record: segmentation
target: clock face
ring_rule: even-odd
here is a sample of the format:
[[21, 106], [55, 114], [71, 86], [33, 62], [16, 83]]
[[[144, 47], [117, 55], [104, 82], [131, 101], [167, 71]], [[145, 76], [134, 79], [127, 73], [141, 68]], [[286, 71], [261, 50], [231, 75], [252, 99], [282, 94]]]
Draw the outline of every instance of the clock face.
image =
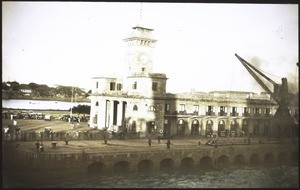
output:
[[140, 62], [144, 64], [148, 62], [149, 60], [148, 56], [144, 54], [141, 54], [139, 58]]

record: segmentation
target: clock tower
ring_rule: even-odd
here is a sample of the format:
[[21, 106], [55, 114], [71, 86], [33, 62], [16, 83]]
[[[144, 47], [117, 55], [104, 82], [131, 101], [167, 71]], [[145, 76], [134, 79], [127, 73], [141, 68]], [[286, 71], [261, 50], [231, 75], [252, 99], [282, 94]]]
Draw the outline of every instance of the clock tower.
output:
[[129, 75], [138, 74], [147, 74], [152, 73], [152, 66], [153, 68], [152, 62], [152, 58], [153, 50], [155, 46], [156, 40], [152, 37], [152, 33], [153, 29], [146, 28], [144, 27], [137, 26], [132, 28], [133, 30], [129, 37], [125, 38], [124, 41], [127, 45], [125, 55], [125, 62], [129, 67]]

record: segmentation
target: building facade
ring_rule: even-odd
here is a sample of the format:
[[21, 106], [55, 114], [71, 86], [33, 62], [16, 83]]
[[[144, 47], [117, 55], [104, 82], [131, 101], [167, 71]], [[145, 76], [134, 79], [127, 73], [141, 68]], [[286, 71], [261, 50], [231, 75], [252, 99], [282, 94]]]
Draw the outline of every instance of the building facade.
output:
[[[153, 56], [156, 40], [152, 35], [152, 29], [137, 26], [132, 28], [132, 32], [124, 41], [126, 44], [126, 49], [125, 62], [128, 66], [128, 74], [126, 78], [110, 77], [94, 77], [92, 93], [90, 97], [91, 101], [90, 127], [97, 128], [101, 130], [105, 128], [112, 131], [125, 131], [129, 133], [138, 133], [140, 137], [153, 136], [159, 135], [164, 137], [181, 136], [204, 136], [215, 134], [219, 136], [238, 135], [246, 135], [250, 133], [254, 136], [268, 136], [270, 131], [270, 118], [276, 113], [277, 105], [268, 94], [264, 93], [258, 94], [250, 92], [226, 91], [215, 91], [207, 93], [201, 92], [195, 92], [175, 94], [166, 92], [166, 86], [167, 78], [165, 74], [161, 73], [153, 73]], [[298, 102], [293, 102], [289, 108], [292, 116], [298, 117]]]

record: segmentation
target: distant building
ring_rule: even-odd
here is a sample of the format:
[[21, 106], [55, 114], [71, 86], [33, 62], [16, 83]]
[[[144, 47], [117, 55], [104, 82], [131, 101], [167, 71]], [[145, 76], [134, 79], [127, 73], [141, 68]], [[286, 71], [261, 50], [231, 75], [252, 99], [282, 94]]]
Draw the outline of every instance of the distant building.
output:
[[[129, 37], [123, 40], [127, 45], [125, 61], [128, 66], [128, 74], [126, 78], [106, 77], [97, 77], [93, 78], [94, 84], [90, 98], [91, 102], [90, 126], [100, 129], [104, 128], [122, 130], [126, 129], [128, 133], [139, 133], [140, 137], [161, 135], [165, 137], [178, 136], [206, 136], [215, 133], [221, 136], [243, 134], [251, 133], [255, 136], [267, 136], [269, 132], [270, 118], [276, 111], [277, 106], [267, 93], [258, 94], [250, 92], [227, 91], [197, 92], [193, 90], [189, 93], [177, 93], [179, 94], [166, 93], [166, 82], [168, 78], [162, 73], [152, 73], [153, 63], [152, 56], [156, 41], [152, 35], [152, 29], [136, 26]], [[297, 115], [298, 111], [297, 102], [290, 107], [291, 115]]]
[[31, 96], [32, 92], [33, 94], [32, 88], [31, 90], [28, 86], [24, 85], [21, 85], [20, 92], [22, 92], [24, 96]]

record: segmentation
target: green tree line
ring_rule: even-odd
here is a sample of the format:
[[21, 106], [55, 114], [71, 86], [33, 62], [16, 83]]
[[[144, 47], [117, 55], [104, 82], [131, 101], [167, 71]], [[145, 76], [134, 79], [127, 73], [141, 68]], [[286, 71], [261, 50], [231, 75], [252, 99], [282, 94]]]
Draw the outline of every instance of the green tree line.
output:
[[60, 85], [56, 87], [50, 87], [44, 84], [39, 84], [32, 82], [28, 84], [21, 84], [15, 81], [11, 82], [2, 82], [2, 95], [4, 92], [4, 97], [10, 98], [22, 96], [41, 97], [45, 97], [66, 98], [70, 98], [74, 97], [87, 98], [89, 95], [91, 91], [87, 92], [78, 87], [66, 86]]

